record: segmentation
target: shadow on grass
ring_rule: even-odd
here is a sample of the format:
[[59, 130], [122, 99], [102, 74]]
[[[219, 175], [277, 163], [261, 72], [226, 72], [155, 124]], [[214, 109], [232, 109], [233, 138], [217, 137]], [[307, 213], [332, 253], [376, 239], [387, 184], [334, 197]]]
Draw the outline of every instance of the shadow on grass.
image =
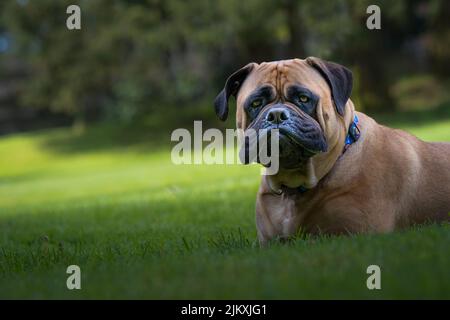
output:
[[[125, 124], [104, 123], [87, 127], [83, 132], [78, 134], [70, 130], [63, 130], [58, 134], [53, 134], [43, 139], [42, 146], [50, 152], [68, 154], [96, 151], [119, 151], [132, 147], [135, 151], [148, 152], [168, 148], [177, 142], [171, 142], [171, 133], [178, 128], [185, 128], [193, 133], [193, 121], [198, 120], [203, 120], [203, 130], [214, 127], [223, 130], [227, 128], [234, 128], [235, 121], [233, 113], [225, 123], [217, 120], [211, 106], [206, 104], [196, 107], [187, 107], [182, 109], [175, 107], [168, 108], [162, 112], [151, 114], [133, 123]], [[439, 120], [450, 119], [450, 101], [428, 110], [405, 111], [392, 113], [369, 114], [380, 123], [388, 126], [399, 127], [428, 124]]]

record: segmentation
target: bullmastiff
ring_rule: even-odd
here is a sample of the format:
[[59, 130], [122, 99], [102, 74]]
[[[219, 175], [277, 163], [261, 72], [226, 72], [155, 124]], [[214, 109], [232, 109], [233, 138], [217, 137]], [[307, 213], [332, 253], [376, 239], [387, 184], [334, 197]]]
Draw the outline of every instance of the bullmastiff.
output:
[[425, 142], [404, 131], [389, 128], [379, 124], [366, 114], [356, 111], [350, 96], [352, 91], [352, 72], [344, 66], [312, 57], [303, 60], [297, 59], [248, 64], [230, 76], [214, 102], [216, 114], [223, 121], [227, 119], [229, 98], [235, 95], [237, 106], [236, 120], [238, 129], [279, 129], [279, 171], [273, 175], [263, 175], [256, 200], [256, 222], [259, 241], [263, 244], [274, 238], [288, 238], [300, 231], [313, 234], [332, 234], [378, 232], [388, 232], [404, 227], [427, 222], [449, 221], [450, 208], [450, 143], [431, 143]]

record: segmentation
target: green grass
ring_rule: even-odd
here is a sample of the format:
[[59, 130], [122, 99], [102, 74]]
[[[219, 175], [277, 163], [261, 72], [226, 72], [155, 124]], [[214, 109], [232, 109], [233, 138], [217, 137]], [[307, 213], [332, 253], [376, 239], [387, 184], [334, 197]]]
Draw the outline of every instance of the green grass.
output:
[[[450, 230], [448, 226], [425, 226], [386, 235], [362, 235], [347, 237], [299, 238], [288, 244], [275, 243], [263, 250], [257, 246], [254, 219], [254, 203], [260, 177], [257, 166], [176, 166], [170, 163], [169, 136], [164, 136], [157, 144], [144, 141], [133, 143], [133, 138], [119, 140], [121, 131], [115, 130], [115, 135], [103, 134], [109, 130], [98, 126], [84, 136], [76, 136], [68, 128], [2, 137], [0, 141], [0, 298], [290, 298], [450, 298], [450, 258], [449, 254]], [[441, 118], [419, 123], [392, 120], [392, 125], [405, 128], [426, 140], [450, 140], [450, 118]], [[376, 263], [382, 268], [382, 290], [369, 291], [366, 287], [366, 267]], [[66, 267], [71, 264], [80, 265], [82, 273], [82, 290], [66, 290]]]

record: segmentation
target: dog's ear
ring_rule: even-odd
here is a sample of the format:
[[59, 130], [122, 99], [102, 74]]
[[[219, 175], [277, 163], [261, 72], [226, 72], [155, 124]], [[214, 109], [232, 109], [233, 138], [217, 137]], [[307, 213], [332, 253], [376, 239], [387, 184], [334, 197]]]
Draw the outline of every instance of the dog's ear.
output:
[[228, 101], [231, 95], [236, 97], [239, 90], [242, 84], [253, 69], [257, 63], [250, 63], [233, 73], [226, 81], [225, 85], [222, 91], [218, 95], [215, 99], [214, 103], [215, 111], [220, 120], [225, 121], [228, 115]]
[[318, 58], [314, 57], [308, 57], [306, 60], [308, 64], [315, 68], [325, 79], [330, 87], [333, 99], [338, 112], [340, 115], [344, 115], [345, 106], [351, 94], [353, 85], [353, 79], [352, 72], [345, 67], [339, 64], [322, 60]]

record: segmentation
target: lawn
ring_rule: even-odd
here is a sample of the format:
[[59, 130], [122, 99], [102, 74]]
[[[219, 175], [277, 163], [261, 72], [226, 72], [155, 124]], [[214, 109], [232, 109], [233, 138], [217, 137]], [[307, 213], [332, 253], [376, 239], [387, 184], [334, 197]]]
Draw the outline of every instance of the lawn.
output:
[[[145, 141], [116, 144], [116, 137], [97, 138], [96, 133], [109, 131], [97, 128], [84, 140], [68, 129], [57, 129], [0, 137], [0, 298], [196, 298], [227, 299], [380, 298], [450, 298], [450, 226], [430, 225], [385, 235], [361, 235], [348, 237], [299, 238], [288, 244], [275, 243], [264, 249], [257, 247], [254, 219], [254, 203], [259, 181], [259, 168], [255, 166], [176, 166], [171, 163], [169, 134], [156, 145]], [[438, 118], [420, 122], [393, 120], [388, 124], [406, 129], [426, 140], [450, 141], [450, 118]], [[72, 264], [80, 265], [82, 275], [82, 289], [70, 291], [66, 287], [66, 267]], [[368, 290], [366, 286], [366, 268], [374, 263], [382, 269], [382, 290]]]

